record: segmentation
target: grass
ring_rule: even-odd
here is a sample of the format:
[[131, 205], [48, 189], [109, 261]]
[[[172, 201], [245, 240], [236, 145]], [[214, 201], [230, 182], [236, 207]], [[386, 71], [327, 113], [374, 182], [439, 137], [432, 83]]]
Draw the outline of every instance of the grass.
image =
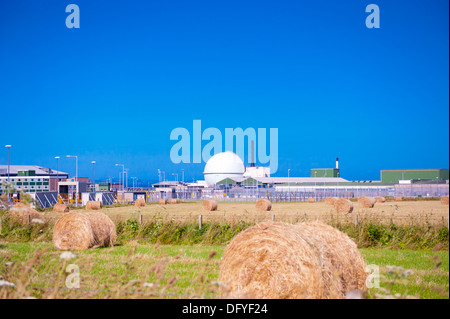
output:
[[[319, 220], [336, 227], [355, 239], [367, 264], [378, 265], [381, 275], [380, 288], [370, 288], [368, 296], [372, 298], [448, 298], [449, 287], [449, 234], [447, 226], [449, 208], [435, 201], [377, 203], [374, 209], [361, 209], [356, 202], [354, 211], [359, 217], [358, 225], [354, 225], [354, 215], [338, 215], [328, 206], [323, 203], [275, 203], [271, 212], [264, 213], [256, 212], [253, 203], [220, 203], [218, 212], [203, 212], [200, 203], [165, 205], [152, 204], [140, 209], [132, 206], [106, 207], [102, 211], [112, 218], [116, 225], [118, 236], [117, 245], [111, 248], [102, 248], [73, 253], [77, 256], [69, 261], [60, 259], [61, 252], [54, 249], [51, 243], [53, 224], [60, 214], [43, 211], [44, 224], [37, 224], [21, 227], [10, 223], [4, 212], [0, 216], [0, 279], [15, 284], [15, 288], [0, 286], [0, 298], [218, 298], [218, 275], [220, 260], [226, 245], [237, 233], [258, 222], [270, 220], [273, 214], [276, 220], [291, 223]], [[70, 263], [79, 266], [81, 283], [79, 289], [67, 289], [66, 282], [71, 275], [66, 268]], [[198, 215], [203, 215], [203, 228], [198, 228]], [[137, 223], [138, 215], [142, 214], [143, 224]]]
[[[54, 250], [52, 244], [40, 243], [9, 243], [5, 242], [0, 244], [0, 279], [16, 284], [14, 289], [7, 287], [0, 288], [0, 298], [22, 298], [26, 297], [49, 298], [218, 298], [218, 279], [220, 259], [226, 246], [221, 245], [159, 245], [141, 244], [130, 240], [127, 244], [114, 247], [75, 252], [76, 257], [68, 261], [60, 259], [61, 252]], [[378, 265], [381, 274], [380, 287], [369, 289], [369, 298], [417, 298], [436, 299], [448, 298], [449, 286], [449, 251], [420, 251], [365, 248], [360, 250], [367, 264]], [[69, 274], [64, 272], [68, 264], [78, 265], [80, 272], [80, 289], [65, 289], [65, 282]]]

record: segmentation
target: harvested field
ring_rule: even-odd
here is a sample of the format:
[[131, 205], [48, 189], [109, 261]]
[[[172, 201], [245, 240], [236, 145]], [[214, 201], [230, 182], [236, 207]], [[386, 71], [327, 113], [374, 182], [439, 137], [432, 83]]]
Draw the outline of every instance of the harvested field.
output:
[[[410, 201], [378, 203], [370, 210], [362, 208], [355, 202], [352, 214], [338, 214], [333, 206], [326, 205], [323, 201], [312, 203], [303, 202], [299, 203], [272, 203], [271, 212], [261, 212], [256, 209], [255, 202], [242, 203], [224, 202], [219, 202], [217, 211], [207, 212], [202, 209], [202, 202], [187, 202], [174, 205], [159, 205], [155, 203], [148, 204], [144, 207], [127, 206], [123, 207], [103, 207], [102, 211], [109, 216], [115, 222], [131, 219], [138, 219], [138, 215], [142, 214], [143, 223], [153, 220], [161, 220], [183, 222], [197, 222], [200, 214], [204, 222], [217, 221], [235, 222], [244, 221], [252, 223], [271, 220], [273, 214], [274, 220], [290, 223], [296, 223], [306, 221], [339, 221], [352, 223], [354, 219], [354, 214], [358, 214], [360, 220], [371, 219], [387, 224], [393, 222], [397, 224], [410, 225], [427, 223], [433, 225], [447, 225], [447, 220], [449, 213], [449, 206], [441, 204], [439, 200], [434, 201]], [[45, 220], [54, 220], [60, 217], [60, 213], [49, 212], [44, 215]]]

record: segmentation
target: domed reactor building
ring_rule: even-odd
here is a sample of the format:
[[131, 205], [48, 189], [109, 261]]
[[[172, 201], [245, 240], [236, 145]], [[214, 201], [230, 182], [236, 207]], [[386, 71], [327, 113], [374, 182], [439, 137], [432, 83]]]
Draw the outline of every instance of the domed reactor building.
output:
[[216, 154], [209, 159], [205, 166], [204, 173], [205, 180], [208, 186], [213, 186], [218, 182], [223, 180], [227, 178], [242, 178], [245, 171], [244, 163], [240, 157], [234, 153], [230, 151], [225, 152]]

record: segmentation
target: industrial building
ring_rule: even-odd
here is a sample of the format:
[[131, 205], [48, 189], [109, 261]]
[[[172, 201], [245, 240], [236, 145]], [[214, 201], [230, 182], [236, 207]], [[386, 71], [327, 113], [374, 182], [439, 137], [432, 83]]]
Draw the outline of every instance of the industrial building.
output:
[[8, 165], [0, 165], [0, 193], [3, 193], [6, 189], [5, 183], [7, 183], [9, 178], [12, 187], [20, 191], [27, 192], [49, 192], [57, 190], [57, 180], [62, 181], [68, 178], [69, 174], [64, 172], [54, 170], [38, 166], [28, 165], [9, 165], [9, 175], [8, 172]]
[[205, 166], [204, 173], [205, 180], [208, 186], [213, 186], [218, 182], [224, 179], [229, 178], [241, 178], [245, 172], [244, 164], [242, 160], [239, 156], [232, 152], [227, 151], [225, 152], [216, 154], [209, 159]]
[[387, 170], [381, 170], [381, 182], [384, 183], [397, 184], [401, 181], [408, 181], [412, 183], [419, 181], [426, 181], [434, 183], [444, 183], [449, 180], [449, 169], [389, 169]]

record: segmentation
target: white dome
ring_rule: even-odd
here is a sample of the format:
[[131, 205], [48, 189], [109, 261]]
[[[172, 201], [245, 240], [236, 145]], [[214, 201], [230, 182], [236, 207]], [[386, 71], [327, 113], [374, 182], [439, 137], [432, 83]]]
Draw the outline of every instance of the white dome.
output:
[[220, 153], [213, 156], [209, 159], [205, 166], [204, 173], [206, 183], [211, 186], [222, 180], [226, 178], [239, 178], [243, 177], [245, 170], [244, 164], [240, 157], [234, 153], [230, 151], [225, 151], [227, 152]]

